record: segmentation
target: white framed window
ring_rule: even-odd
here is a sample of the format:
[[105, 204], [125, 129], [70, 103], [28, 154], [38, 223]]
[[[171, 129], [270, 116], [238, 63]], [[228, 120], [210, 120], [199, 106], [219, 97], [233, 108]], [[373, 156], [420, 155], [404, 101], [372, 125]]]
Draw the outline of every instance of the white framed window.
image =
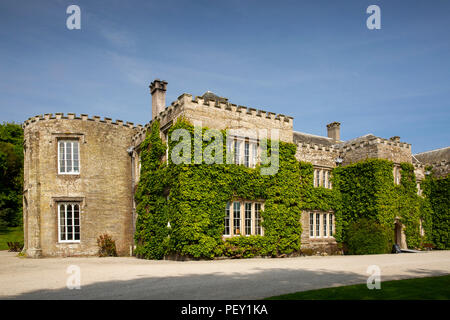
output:
[[326, 238], [333, 237], [333, 214], [331, 213], [309, 212], [309, 238]]
[[245, 235], [251, 235], [252, 233], [252, 210], [252, 203], [246, 202], [245, 205], [244, 209], [245, 221]]
[[332, 237], [333, 235], [333, 215], [331, 214], [329, 214], [329, 237]]
[[396, 166], [395, 165], [393, 171], [394, 179], [394, 183], [398, 185], [400, 184], [401, 180], [401, 178], [400, 167]]
[[241, 235], [245, 236], [256, 235], [263, 235], [262, 220], [261, 214], [262, 204], [257, 202], [247, 202], [234, 201], [227, 203], [225, 210], [224, 232], [223, 236], [236, 236]]
[[314, 187], [318, 187], [322, 186], [322, 187], [331, 189], [332, 188], [331, 183], [331, 170], [329, 169], [314, 169], [314, 173], [313, 182]]
[[80, 204], [76, 202], [67, 202], [65, 203], [58, 203], [58, 242], [80, 242]]
[[251, 167], [254, 168], [258, 162], [258, 147], [257, 143], [251, 143], [252, 156]]
[[328, 188], [331, 189], [332, 189], [331, 180], [331, 171], [329, 171], [328, 174]]
[[79, 145], [79, 140], [58, 140], [58, 174], [80, 174]]
[[233, 234], [236, 235], [240, 235], [241, 233], [241, 206], [240, 202], [233, 202]]
[[246, 167], [250, 167], [250, 145], [248, 141], [247, 140], [244, 144], [244, 164]]
[[241, 165], [241, 149], [240, 151], [241, 145], [241, 141], [235, 140], [234, 143], [234, 163], [239, 165], [240, 163]]
[[320, 214], [318, 213], [315, 214], [316, 218], [316, 226], [315, 224], [316, 230], [316, 237], [320, 237]]
[[326, 181], [328, 173], [329, 172], [325, 170], [321, 170], [323, 171], [322, 178], [322, 186], [325, 187], [327, 186]]
[[234, 137], [232, 136], [227, 139], [227, 158], [230, 160], [232, 164], [244, 165], [247, 167], [254, 168], [258, 162], [258, 144], [256, 140], [249, 139], [245, 139], [241, 137]]
[[261, 221], [262, 223], [261, 212], [261, 204], [259, 203], [255, 203], [255, 234], [258, 235], [262, 235], [262, 226]]

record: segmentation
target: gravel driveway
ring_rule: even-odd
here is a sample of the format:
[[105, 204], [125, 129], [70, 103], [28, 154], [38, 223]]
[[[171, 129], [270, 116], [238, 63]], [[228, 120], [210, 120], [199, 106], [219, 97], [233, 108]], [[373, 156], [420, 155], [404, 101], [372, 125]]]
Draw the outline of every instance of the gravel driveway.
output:
[[[306, 257], [270, 259], [252, 259], [178, 262], [180, 261], [154, 261], [142, 260], [130, 257], [108, 258], [56, 258], [36, 259], [19, 258], [16, 253], [0, 251], [0, 298], [27, 299], [258, 299], [281, 294], [327, 287], [361, 283], [365, 283], [368, 277], [367, 268], [371, 265], [377, 265], [381, 271], [381, 281], [450, 274], [450, 251], [438, 251], [418, 253], [391, 254], [387, 255]], [[81, 288], [69, 290], [66, 284], [71, 275], [67, 273], [67, 268], [72, 265], [79, 267]]]

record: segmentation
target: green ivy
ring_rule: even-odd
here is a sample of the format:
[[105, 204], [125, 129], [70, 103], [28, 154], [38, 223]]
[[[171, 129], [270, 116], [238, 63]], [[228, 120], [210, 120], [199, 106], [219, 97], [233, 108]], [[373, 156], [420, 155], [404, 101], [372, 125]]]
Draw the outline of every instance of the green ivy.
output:
[[431, 219], [425, 221], [427, 226], [431, 226], [431, 242], [439, 249], [450, 249], [450, 176], [448, 175], [443, 178], [436, 178], [430, 175], [424, 181], [422, 185], [425, 196], [423, 207], [431, 213]]
[[[428, 237], [431, 233], [431, 211], [424, 199], [417, 195], [416, 181], [413, 164], [401, 163], [401, 178], [400, 185], [395, 185], [393, 177], [393, 162], [381, 159], [369, 159], [344, 167], [339, 167], [334, 170], [333, 186], [340, 193], [341, 203], [336, 209], [336, 240], [345, 243], [348, 239], [348, 229], [350, 225], [364, 218], [375, 222], [393, 232], [396, 218], [403, 224], [408, 248], [420, 248], [424, 243], [429, 241]], [[425, 236], [420, 235], [420, 220], [425, 230]]]
[[[298, 252], [301, 245], [301, 210], [333, 211], [335, 215], [335, 240], [345, 244], [348, 240], [350, 226], [364, 219], [374, 222], [393, 236], [395, 221], [398, 217], [404, 226], [409, 247], [419, 248], [424, 242], [436, 242], [441, 247], [448, 247], [448, 179], [443, 182], [429, 181], [427, 191], [430, 197], [422, 198], [417, 195], [413, 165], [407, 163], [401, 164], [402, 174], [401, 185], [395, 186], [393, 180], [393, 163], [387, 160], [370, 159], [347, 166], [335, 168], [332, 173], [333, 189], [313, 186], [314, 171], [312, 164], [296, 160], [296, 145], [279, 141], [278, 149], [269, 139], [266, 143], [268, 154], [279, 153], [279, 169], [275, 175], [262, 175], [261, 170], [269, 165], [265, 159], [255, 168], [248, 168], [242, 165], [226, 164], [226, 132], [215, 130], [208, 141], [202, 141], [207, 129], [198, 129], [184, 119], [178, 119], [169, 131], [169, 161], [162, 161], [167, 150], [159, 135], [160, 130], [158, 121], [154, 121], [141, 147], [141, 172], [139, 184], [135, 196], [138, 217], [135, 236], [137, 257], [151, 259], [161, 259], [167, 255], [176, 254], [193, 258], [277, 256]], [[222, 238], [226, 203], [234, 200], [264, 201], [264, 209], [261, 213], [263, 221], [264, 236]], [[223, 160], [223, 164], [207, 164], [207, 160], [197, 161], [198, 153], [204, 154], [208, 149], [211, 156]], [[186, 141], [181, 138], [172, 142], [176, 129], [187, 129], [191, 135]], [[187, 156], [181, 163], [173, 163], [171, 153]], [[420, 236], [420, 220], [425, 230], [425, 237]], [[183, 153], [182, 146], [191, 155]], [[438, 211], [438, 216], [433, 216], [433, 211]], [[222, 137], [222, 142], [215, 139]]]
[[[225, 143], [221, 146], [224, 164], [215, 164], [205, 165], [204, 161], [200, 164], [194, 164], [196, 144], [201, 144], [202, 151], [216, 141], [205, 142], [195, 138], [200, 132], [188, 122], [180, 118], [169, 130], [169, 138], [178, 129], [182, 128], [188, 130], [193, 138], [188, 141], [169, 139], [169, 161], [163, 163], [162, 158], [165, 153], [165, 148], [159, 136], [159, 124], [156, 120], [142, 145], [141, 160], [141, 174], [136, 197], [138, 218], [135, 238], [137, 246], [136, 253], [139, 257], [157, 259], [173, 253], [194, 258], [211, 258], [223, 255], [249, 256], [251, 254], [229, 249], [238, 244], [252, 254], [276, 256], [300, 250], [302, 230], [300, 220], [301, 215], [300, 168], [295, 157], [296, 148], [294, 144], [279, 142], [279, 150], [273, 149], [271, 141], [266, 142], [269, 155], [273, 152], [279, 152], [279, 171], [274, 175], [261, 175], [261, 169], [269, 164], [250, 168], [240, 165], [226, 164]], [[265, 201], [264, 209], [261, 213], [263, 221], [264, 236], [237, 237], [222, 241], [226, 203], [236, 199], [243, 199], [249, 201]], [[192, 161], [178, 164], [173, 163], [170, 156], [172, 152], [181, 152], [180, 145], [190, 149]], [[226, 131], [220, 131], [224, 142], [226, 141]], [[203, 135], [207, 128], [203, 128]]]

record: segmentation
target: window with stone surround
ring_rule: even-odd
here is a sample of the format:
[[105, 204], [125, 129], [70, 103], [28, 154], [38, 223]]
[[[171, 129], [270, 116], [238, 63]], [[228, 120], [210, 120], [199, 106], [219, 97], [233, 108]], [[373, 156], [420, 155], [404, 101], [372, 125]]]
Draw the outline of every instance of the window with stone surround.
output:
[[333, 238], [334, 224], [333, 214], [328, 212], [309, 212], [309, 238]]
[[229, 158], [233, 164], [243, 165], [247, 167], [254, 168], [258, 162], [258, 141], [251, 139], [232, 136], [227, 139], [227, 153], [231, 155]]
[[400, 169], [401, 171], [400, 167], [395, 165], [393, 170], [394, 182], [395, 184], [399, 185], [401, 180], [401, 176]]
[[263, 235], [262, 220], [261, 213], [262, 207], [262, 203], [245, 201], [235, 201], [227, 203], [226, 208], [224, 226], [224, 236], [236, 236], [241, 235], [245, 236], [256, 235]]
[[80, 174], [80, 168], [79, 145], [79, 140], [68, 140], [62, 139], [58, 141], [58, 174]]
[[80, 242], [80, 202], [59, 202], [58, 205], [58, 242]]
[[314, 171], [314, 176], [313, 183], [314, 187], [323, 187], [331, 189], [332, 188], [331, 181], [331, 169], [325, 168], [315, 168]]

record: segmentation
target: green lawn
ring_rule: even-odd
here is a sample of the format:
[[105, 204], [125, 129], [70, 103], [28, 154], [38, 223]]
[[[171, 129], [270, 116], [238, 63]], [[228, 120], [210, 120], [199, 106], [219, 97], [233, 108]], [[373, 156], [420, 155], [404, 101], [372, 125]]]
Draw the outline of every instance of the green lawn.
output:
[[21, 226], [19, 227], [1, 227], [0, 225], [0, 250], [8, 250], [7, 242], [19, 242], [23, 243], [23, 230]]
[[345, 286], [315, 290], [300, 292], [278, 296], [267, 298], [267, 300], [375, 300], [450, 300], [450, 275], [445, 276], [401, 280], [381, 282], [381, 289], [375, 289], [369, 290], [366, 284]]

